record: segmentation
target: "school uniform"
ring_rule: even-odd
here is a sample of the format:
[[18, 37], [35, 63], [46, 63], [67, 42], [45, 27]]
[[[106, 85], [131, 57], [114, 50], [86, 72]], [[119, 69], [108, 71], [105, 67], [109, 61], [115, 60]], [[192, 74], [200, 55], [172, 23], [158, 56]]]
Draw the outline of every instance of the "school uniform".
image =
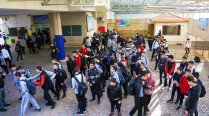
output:
[[24, 82], [25, 78], [26, 77], [21, 77], [20, 80], [20, 87], [22, 99], [21, 105], [21, 109], [20, 116], [25, 116], [25, 112], [29, 102], [34, 106], [36, 110], [40, 110], [41, 109], [37, 102], [34, 98], [35, 97], [30, 94], [25, 81]]
[[[166, 61], [165, 68], [166, 78], [164, 82], [164, 87], [168, 86], [167, 85], [167, 76], [169, 75], [173, 75], [174, 73], [175, 68], [176, 66], [176, 62], [175, 61], [169, 62], [171, 61]], [[172, 86], [171, 85], [171, 79], [169, 79], [169, 83], [168, 87]]]

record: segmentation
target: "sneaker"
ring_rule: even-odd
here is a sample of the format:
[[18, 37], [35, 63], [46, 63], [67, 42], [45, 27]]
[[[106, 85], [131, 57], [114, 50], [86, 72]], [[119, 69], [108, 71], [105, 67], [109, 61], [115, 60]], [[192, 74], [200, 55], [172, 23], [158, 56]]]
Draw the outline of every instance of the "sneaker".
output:
[[0, 112], [3, 112], [8, 111], [6, 109], [2, 108], [1, 110], [0, 108]]
[[178, 110], [183, 106], [180, 105], [175, 109]]
[[78, 115], [84, 115], [83, 112], [77, 112]]
[[100, 101], [98, 101], [97, 103], [99, 106], [100, 102]]
[[65, 93], [62, 97], [62, 99], [66, 97]]
[[52, 102], [51, 109], [54, 109], [56, 104], [55, 101], [53, 104]]
[[171, 99], [166, 102], [169, 103], [173, 102], [173, 100]]
[[115, 114], [111, 112], [109, 115], [109, 116], [113, 116]]
[[51, 106], [51, 103], [46, 103], [46, 106]]
[[41, 107], [40, 109], [36, 109], [36, 111], [40, 112], [41, 111]]
[[3, 107], [7, 107], [11, 105], [9, 104], [4, 104]]
[[169, 90], [171, 91], [172, 89], [170, 86]]
[[95, 100], [95, 98], [93, 98], [88, 101], [91, 102]]

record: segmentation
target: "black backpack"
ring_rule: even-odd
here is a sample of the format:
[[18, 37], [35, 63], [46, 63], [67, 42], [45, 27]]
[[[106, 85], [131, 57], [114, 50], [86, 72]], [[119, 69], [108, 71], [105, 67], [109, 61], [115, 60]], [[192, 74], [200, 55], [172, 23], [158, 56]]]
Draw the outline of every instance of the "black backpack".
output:
[[201, 61], [199, 57], [197, 56], [196, 55], [194, 59], [195, 63], [200, 63]]
[[59, 76], [63, 78], [63, 79], [67, 79], [67, 74], [65, 70], [63, 69], [59, 69]]
[[83, 83], [83, 74], [81, 74], [81, 82], [79, 82], [79, 80], [75, 77], [73, 78], [77, 81], [78, 85], [78, 94], [81, 95], [85, 95], [87, 93], [88, 87], [84, 81]]
[[137, 80], [137, 78], [133, 79], [135, 80], [131, 80], [135, 82], [134, 83], [130, 83], [127, 89], [129, 94], [133, 96], [135, 95], [136, 86]]
[[205, 96], [206, 92], [205, 88], [202, 84], [201, 86], [201, 89], [200, 98], [203, 98]]

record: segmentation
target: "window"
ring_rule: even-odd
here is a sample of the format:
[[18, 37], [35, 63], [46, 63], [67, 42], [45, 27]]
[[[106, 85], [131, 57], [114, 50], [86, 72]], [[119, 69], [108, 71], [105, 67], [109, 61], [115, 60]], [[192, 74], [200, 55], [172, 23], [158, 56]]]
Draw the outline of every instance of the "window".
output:
[[62, 26], [62, 32], [64, 36], [82, 36], [82, 34], [81, 25], [65, 25], [67, 26]]
[[181, 25], [163, 25], [163, 30], [162, 31], [163, 35], [180, 35], [181, 31]]

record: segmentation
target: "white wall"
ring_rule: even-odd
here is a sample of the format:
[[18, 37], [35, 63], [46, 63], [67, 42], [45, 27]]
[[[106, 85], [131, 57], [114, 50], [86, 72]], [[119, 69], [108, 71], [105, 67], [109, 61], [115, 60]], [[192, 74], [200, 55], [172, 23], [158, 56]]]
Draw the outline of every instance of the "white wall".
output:
[[166, 39], [169, 41], [185, 41], [188, 35], [187, 36], [187, 31], [188, 23], [156, 23], [155, 25], [155, 29], [154, 34], [157, 35], [160, 29], [162, 32], [162, 26], [165, 25], [181, 25], [181, 34], [178, 36], [169, 36], [163, 35], [165, 38]]

